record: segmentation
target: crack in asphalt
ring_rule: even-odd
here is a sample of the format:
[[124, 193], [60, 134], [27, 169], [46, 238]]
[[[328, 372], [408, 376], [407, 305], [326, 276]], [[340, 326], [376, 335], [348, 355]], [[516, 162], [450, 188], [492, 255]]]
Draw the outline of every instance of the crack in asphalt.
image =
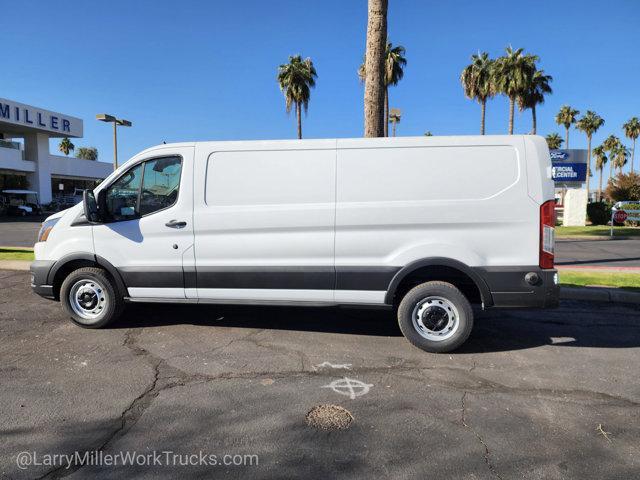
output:
[[[134, 355], [141, 357], [152, 367], [153, 378], [143, 392], [130, 403], [119, 416], [116, 426], [97, 447], [86, 449], [79, 453], [102, 451], [118, 440], [124, 437], [144, 414], [161, 392], [177, 387], [220, 380], [245, 379], [254, 379], [266, 376], [273, 378], [286, 378], [308, 376], [333, 377], [335, 372], [305, 370], [305, 364], [312, 364], [302, 350], [265, 344], [254, 337], [265, 330], [253, 331], [213, 349], [209, 353], [221, 350], [236, 342], [244, 341], [277, 353], [299, 355], [302, 369], [276, 372], [268, 371], [259, 371], [235, 373], [231, 372], [214, 375], [187, 372], [167, 364], [172, 357], [160, 358], [139, 345], [137, 341], [145, 328], [128, 329], [125, 333], [122, 345], [132, 351]], [[363, 367], [353, 371], [362, 374], [390, 374], [392, 370], [398, 377], [423, 382], [425, 377], [409, 375], [413, 372], [423, 373], [428, 371], [443, 370], [464, 374], [466, 382], [448, 382], [443, 379], [428, 378], [430, 382], [458, 391], [464, 389], [462, 401], [461, 425], [472, 431], [485, 450], [485, 462], [493, 475], [501, 480], [491, 461], [489, 448], [477, 431], [467, 423], [466, 396], [470, 393], [496, 393], [545, 396], [555, 401], [597, 401], [613, 405], [627, 407], [638, 407], [640, 403], [626, 398], [599, 392], [584, 390], [568, 390], [512, 387], [488, 380], [475, 374], [471, 375], [477, 367], [475, 359], [471, 367], [429, 366], [412, 365], [404, 359], [395, 358], [392, 365], [376, 367]], [[59, 479], [72, 474], [85, 466], [80, 464], [69, 467], [64, 465], [49, 471], [37, 479]]]
[[479, 442], [484, 448], [484, 460], [491, 474], [500, 480], [502, 480], [502, 478], [495, 468], [491, 460], [491, 456], [490, 451], [488, 446], [480, 434], [472, 427], [466, 422], [466, 407], [465, 400], [468, 393], [465, 391], [461, 398], [461, 424], [472, 432]]

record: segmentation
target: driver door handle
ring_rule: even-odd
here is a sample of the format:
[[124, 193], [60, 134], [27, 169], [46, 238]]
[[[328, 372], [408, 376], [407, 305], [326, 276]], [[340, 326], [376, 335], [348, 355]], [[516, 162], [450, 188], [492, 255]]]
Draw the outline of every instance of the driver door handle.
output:
[[169, 222], [165, 223], [166, 226], [172, 228], [176, 228], [180, 229], [185, 227], [187, 224], [185, 221], [171, 220]]

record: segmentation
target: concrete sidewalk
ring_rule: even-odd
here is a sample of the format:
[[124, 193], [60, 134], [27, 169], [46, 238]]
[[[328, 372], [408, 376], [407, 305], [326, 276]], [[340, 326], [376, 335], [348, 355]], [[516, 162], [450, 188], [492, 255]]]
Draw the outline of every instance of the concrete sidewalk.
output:
[[556, 268], [560, 271], [576, 271], [587, 272], [616, 273], [633, 273], [640, 274], [640, 267], [628, 266], [608, 266], [586, 265], [556, 265]]
[[19, 260], [0, 260], [0, 270], [28, 271], [30, 267], [31, 261]]

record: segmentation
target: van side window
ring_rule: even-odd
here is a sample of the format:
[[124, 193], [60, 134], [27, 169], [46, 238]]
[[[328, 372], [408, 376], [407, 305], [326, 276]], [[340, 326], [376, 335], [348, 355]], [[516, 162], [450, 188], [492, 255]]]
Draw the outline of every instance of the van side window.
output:
[[146, 162], [145, 161], [142, 188], [140, 199], [140, 215], [146, 215], [156, 211], [169, 207], [175, 203], [177, 199], [179, 187], [181, 168], [181, 159], [178, 157], [156, 159]]
[[178, 195], [181, 170], [181, 157], [165, 157], [147, 161], [137, 165], [125, 173], [108, 188], [106, 196], [107, 211], [112, 220], [117, 221], [128, 220], [140, 217], [171, 206], [176, 202]]
[[137, 206], [138, 196], [142, 178], [142, 164], [139, 164], [128, 171], [124, 174], [109, 187], [106, 196], [107, 209], [112, 219], [117, 221], [135, 218], [138, 210]]

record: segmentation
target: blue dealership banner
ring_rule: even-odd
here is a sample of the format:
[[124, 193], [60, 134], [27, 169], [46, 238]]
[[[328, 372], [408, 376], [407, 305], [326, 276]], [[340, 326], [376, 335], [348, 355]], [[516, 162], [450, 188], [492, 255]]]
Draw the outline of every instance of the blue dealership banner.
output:
[[585, 182], [587, 174], [587, 163], [577, 163], [562, 161], [558, 161], [552, 160], [552, 177], [554, 181], [559, 183], [566, 182]]

